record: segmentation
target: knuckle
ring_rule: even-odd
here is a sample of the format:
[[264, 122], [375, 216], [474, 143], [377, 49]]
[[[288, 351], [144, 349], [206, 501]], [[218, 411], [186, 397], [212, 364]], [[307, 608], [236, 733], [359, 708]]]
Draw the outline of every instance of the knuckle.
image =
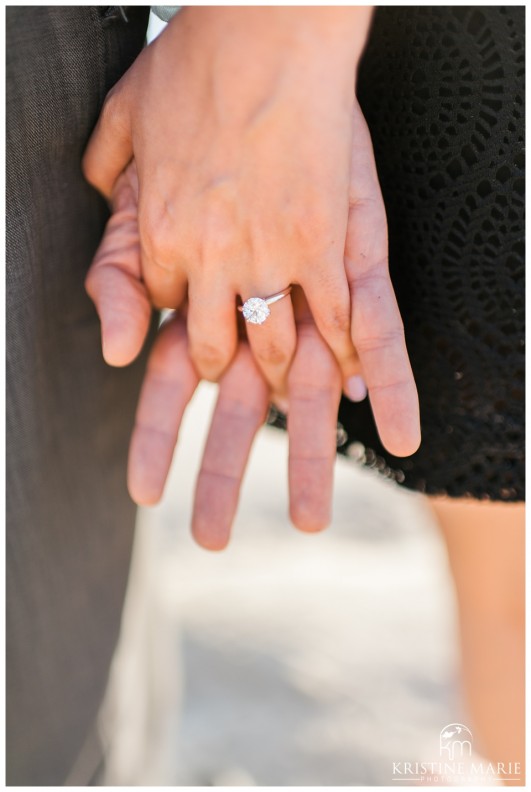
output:
[[382, 279], [389, 280], [389, 258], [387, 253], [382, 256], [368, 256], [369, 262], [364, 271], [360, 276], [360, 280], [364, 278], [368, 281]]
[[230, 361], [230, 356], [225, 350], [218, 346], [207, 341], [200, 341], [192, 344], [190, 350], [191, 358], [202, 376], [209, 379], [219, 376], [226, 367]]
[[390, 347], [398, 344], [401, 345], [405, 343], [405, 337], [403, 325], [400, 324], [393, 328], [388, 330], [382, 330], [378, 335], [362, 337], [356, 340], [356, 346], [360, 351], [365, 352], [381, 349], [383, 347]]
[[287, 366], [291, 358], [290, 351], [284, 346], [275, 341], [271, 341], [269, 342], [258, 346], [255, 351], [256, 358], [263, 363], [277, 366], [282, 365], [286, 365]]
[[352, 192], [349, 194], [349, 208], [359, 212], [363, 212], [364, 216], [374, 222], [386, 221], [386, 212], [384, 200], [377, 182], [372, 182], [373, 190], [368, 190], [366, 195], [361, 196]]
[[382, 256], [375, 256], [374, 262], [372, 266], [373, 271], [382, 275], [388, 276], [389, 270], [389, 256], [387, 252]]
[[344, 306], [336, 304], [328, 306], [326, 311], [321, 318], [321, 324], [324, 332], [328, 335], [344, 335], [350, 333], [351, 321], [349, 310]]
[[365, 288], [381, 288], [382, 282], [387, 286], [390, 281], [389, 264], [388, 254], [376, 254], [371, 250], [369, 245], [365, 245], [362, 252], [353, 257], [347, 254], [347, 265], [346, 272], [348, 284], [351, 291], [361, 286]]

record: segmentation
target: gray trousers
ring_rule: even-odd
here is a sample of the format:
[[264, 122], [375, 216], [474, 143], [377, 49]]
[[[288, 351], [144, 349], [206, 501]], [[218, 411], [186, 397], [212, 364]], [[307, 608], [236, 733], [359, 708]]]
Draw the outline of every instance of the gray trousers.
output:
[[101, 357], [98, 319], [83, 286], [84, 276], [102, 234], [108, 211], [104, 202], [83, 180], [79, 161], [107, 91], [135, 59], [143, 44], [148, 16], [148, 7], [127, 7], [127, 23], [115, 7], [7, 7], [7, 783], [14, 785], [54, 785], [64, 783], [94, 723], [104, 690], [118, 632], [132, 545], [135, 509], [127, 494], [125, 478], [127, 447], [144, 363], [143, 359], [120, 371], [107, 367]]

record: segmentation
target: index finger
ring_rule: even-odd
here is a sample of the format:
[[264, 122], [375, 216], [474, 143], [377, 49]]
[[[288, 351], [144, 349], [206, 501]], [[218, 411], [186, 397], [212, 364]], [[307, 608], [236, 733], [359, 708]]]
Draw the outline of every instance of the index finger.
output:
[[369, 131], [361, 112], [357, 107], [354, 114], [354, 145], [351, 166], [350, 206], [345, 249], [345, 266], [351, 294], [352, 314], [351, 332], [353, 341], [359, 355], [375, 421], [382, 444], [395, 456], [406, 456], [415, 452], [420, 445], [420, 416], [417, 390], [406, 346], [403, 323], [389, 273], [387, 223], [385, 208], [380, 188]]
[[[406, 456], [415, 452], [420, 444], [420, 421], [418, 395], [406, 346], [402, 320], [389, 274], [386, 250], [376, 247], [373, 239], [379, 235], [386, 240], [385, 213], [377, 204], [366, 204], [351, 209], [347, 242], [348, 256], [352, 264], [347, 269], [352, 298], [352, 338], [358, 353], [380, 439], [389, 452], [397, 456]], [[372, 241], [368, 245], [364, 230], [369, 228], [373, 231]]]

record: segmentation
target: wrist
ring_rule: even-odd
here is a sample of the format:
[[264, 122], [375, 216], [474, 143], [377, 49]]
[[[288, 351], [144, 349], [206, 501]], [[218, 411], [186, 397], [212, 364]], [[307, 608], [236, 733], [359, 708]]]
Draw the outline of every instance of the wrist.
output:
[[229, 7], [225, 6], [189, 6], [182, 9], [176, 18], [169, 23], [168, 28], [177, 26], [189, 35], [198, 36], [203, 46], [203, 56], [220, 48], [242, 55], [247, 55], [254, 60], [271, 57], [277, 53], [287, 53], [318, 61], [328, 60], [334, 63], [356, 66], [365, 46], [373, 11], [373, 6], [306, 7], [242, 6]]
[[314, 97], [317, 102], [336, 102], [339, 96], [351, 105], [358, 62], [365, 44], [372, 14], [372, 6], [340, 7], [212, 7], [194, 6], [184, 8], [168, 26], [167, 40], [171, 50], [188, 52], [188, 62], [205, 75], [215, 102], [217, 95], [223, 99], [223, 114], [236, 120], [238, 115], [247, 116], [247, 107], [259, 105], [274, 93], [283, 92], [284, 87], [293, 96]]

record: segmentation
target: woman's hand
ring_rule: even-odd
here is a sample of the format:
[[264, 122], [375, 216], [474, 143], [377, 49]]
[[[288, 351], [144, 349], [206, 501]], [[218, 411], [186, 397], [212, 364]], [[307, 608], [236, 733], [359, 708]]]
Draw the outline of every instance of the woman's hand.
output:
[[[302, 284], [316, 322], [349, 377], [357, 365], [350, 335], [350, 299], [343, 261], [348, 205], [352, 112], [356, 64], [363, 38], [353, 34], [350, 9], [185, 8], [155, 42], [144, 51], [109, 96], [83, 162], [88, 179], [107, 194], [134, 152], [139, 181], [139, 220], [143, 277], [154, 304], [170, 308], [181, 303], [187, 283], [190, 304], [188, 322], [191, 354], [202, 376], [215, 380], [227, 366], [236, 348], [236, 298], [271, 295], [293, 282]], [[250, 345], [274, 387], [282, 388], [295, 347], [295, 327], [290, 299], [281, 301], [264, 327], [249, 327]], [[367, 27], [368, 8], [357, 12]]]
[[[349, 394], [361, 365], [382, 442], [395, 455], [407, 455], [417, 449], [420, 437], [417, 395], [405, 346], [402, 325], [387, 268], [386, 222], [367, 128], [354, 97], [355, 68], [364, 43], [370, 14], [370, 8], [185, 8], [144, 52], [110, 94], [84, 158], [87, 179], [106, 194], [134, 152], [138, 172], [141, 274], [153, 303], [175, 308], [189, 291], [188, 334], [192, 359], [202, 377], [216, 381], [231, 360], [237, 347], [236, 298], [271, 295], [293, 282], [302, 286], [316, 324], [341, 366], [345, 391]], [[248, 339], [257, 362], [272, 388], [282, 395], [296, 344], [296, 329], [290, 297], [272, 305], [272, 315], [263, 326], [248, 326]]]

